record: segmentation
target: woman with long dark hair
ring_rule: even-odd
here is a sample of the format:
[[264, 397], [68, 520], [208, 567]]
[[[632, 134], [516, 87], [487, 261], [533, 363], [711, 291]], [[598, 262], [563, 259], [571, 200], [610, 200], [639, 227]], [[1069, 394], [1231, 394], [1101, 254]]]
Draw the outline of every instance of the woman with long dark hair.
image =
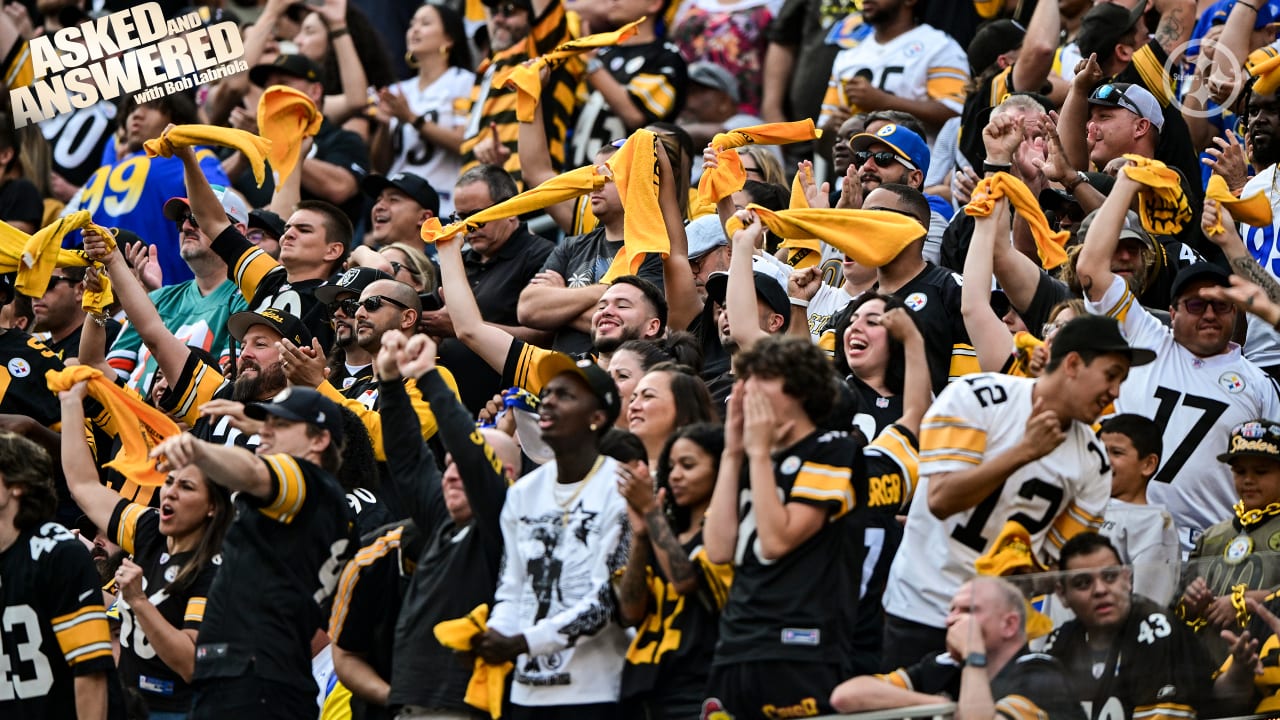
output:
[[719, 424], [695, 423], [678, 428], [667, 440], [657, 461], [657, 494], [646, 467], [622, 466], [619, 476], [619, 488], [627, 500], [633, 536], [627, 567], [618, 585], [619, 611], [623, 622], [638, 628], [627, 655], [623, 673], [622, 695], [631, 718], [697, 718], [717, 635], [719, 613], [726, 599], [732, 572], [731, 566], [710, 564], [702, 548], [702, 524], [714, 487], [724, 443], [724, 429]]
[[194, 669], [197, 632], [204, 616], [206, 595], [219, 566], [222, 541], [233, 515], [228, 493], [193, 466], [169, 474], [160, 493], [158, 509], [132, 503], [100, 483], [96, 464], [83, 432], [86, 383], [82, 381], [60, 395], [63, 427], [68, 429], [61, 442], [62, 465], [73, 499], [95, 526], [130, 553], [114, 576], [119, 592], [117, 603], [122, 623], [119, 668], [124, 686], [138, 688], [152, 719], [173, 720], [186, 717], [192, 698], [190, 683]]
[[713, 421], [717, 419], [709, 392], [702, 380], [687, 367], [666, 361], [654, 366], [637, 382], [627, 409], [628, 429], [643, 441], [649, 454], [649, 464], [654, 465], [667, 438], [677, 429], [691, 423]]
[[902, 416], [906, 362], [904, 345], [883, 326], [880, 320], [891, 310], [906, 307], [902, 301], [894, 296], [868, 292], [851, 301], [833, 320], [836, 342], [834, 366], [838, 374], [842, 375], [854, 396], [854, 424], [869, 440]]

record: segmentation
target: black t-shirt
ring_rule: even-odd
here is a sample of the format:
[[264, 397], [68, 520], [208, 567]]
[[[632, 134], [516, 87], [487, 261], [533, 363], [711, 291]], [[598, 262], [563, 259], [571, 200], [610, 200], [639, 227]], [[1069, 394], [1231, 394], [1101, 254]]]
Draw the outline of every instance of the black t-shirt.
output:
[[473, 669], [437, 641], [432, 630], [437, 623], [464, 616], [481, 603], [492, 603], [504, 548], [499, 519], [508, 483], [489, 447], [474, 429], [474, 422], [436, 371], [419, 379], [419, 386], [434, 411], [443, 443], [458, 465], [472, 513], [472, 521], [461, 527], [454, 523], [444, 503], [440, 478], [433, 454], [422, 440], [418, 422], [402, 383], [382, 383], [382, 411], [389, 472], [425, 542], [396, 623], [389, 702], [393, 705], [414, 705], [465, 712], [470, 708], [462, 701]]
[[[997, 715], [1004, 717], [1035, 717], [1035, 710], [1051, 720], [1085, 720], [1085, 714], [1076, 697], [1064, 668], [1054, 657], [1045, 654], [1029, 652], [1024, 646], [1022, 653], [1005, 665], [991, 682], [991, 694], [996, 704]], [[880, 677], [894, 685], [926, 694], [944, 694], [954, 699], [959, 697], [962, 667], [946, 653], [922, 659], [919, 663], [908, 668], [902, 668]]]
[[233, 384], [222, 375], [220, 369], [203, 362], [196, 354], [190, 353], [180, 375], [159, 398], [158, 405], [160, 409], [186, 423], [197, 438], [217, 444], [239, 446], [254, 452], [260, 441], [257, 435], [248, 435], [233, 427], [229, 416], [214, 418], [199, 414], [200, 408], [208, 401], [214, 399], [233, 399]]
[[[203, 619], [209, 589], [221, 565], [220, 555], [205, 566], [186, 587], [179, 590], [171, 587], [171, 582], [191, 559], [191, 551], [169, 555], [166, 537], [159, 532], [159, 511], [122, 500], [114, 508], [107, 530], [109, 536], [126, 551], [144, 571], [143, 589], [149, 600], [173, 628], [199, 631]], [[121, 652], [119, 666], [122, 680], [126, 686], [138, 689], [150, 711], [184, 713], [190, 708], [192, 696], [191, 687], [160, 658], [148, 640], [133, 611], [122, 597], [117, 606], [122, 621], [120, 637]]]
[[[520, 326], [516, 310], [520, 293], [541, 269], [554, 248], [553, 242], [533, 233], [522, 223], [489, 262], [483, 262], [478, 253], [470, 250], [463, 256], [467, 274], [479, 311], [486, 322], [510, 326]], [[500, 374], [457, 339], [448, 338], [439, 345], [440, 364], [450, 368], [454, 374], [464, 405], [473, 413], [478, 412], [494, 395], [502, 390]]]
[[[618, 45], [598, 51], [598, 58], [611, 75], [626, 91], [630, 100], [643, 116], [642, 126], [661, 121], [675, 121], [684, 106], [688, 82], [687, 64], [676, 45], [658, 40], [638, 45]], [[589, 89], [587, 99], [580, 109], [573, 139], [573, 166], [582, 166], [592, 163], [598, 151], [613, 141], [629, 137], [632, 132], [615, 113], [599, 91]]]
[[1211, 698], [1213, 668], [1205, 648], [1193, 632], [1172, 613], [1143, 597], [1134, 595], [1129, 615], [1105, 656], [1095, 656], [1088, 644], [1088, 633], [1078, 620], [1071, 620], [1056, 630], [1044, 650], [1061, 661], [1081, 699], [1091, 703], [1093, 719], [1142, 716], [1155, 712], [1168, 716], [1195, 717], [1198, 712], [1210, 710], [1203, 704]]
[[[77, 326], [75, 330], [61, 341], [50, 340], [46, 345], [50, 350], [55, 352], [60, 359], [64, 360], [78, 357], [83, 326]], [[121, 330], [122, 326], [117, 320], [107, 317], [105, 329], [106, 339], [102, 350], [103, 356], [114, 342]]]
[[[563, 277], [568, 288], [586, 287], [601, 282], [624, 243], [620, 240], [615, 242], [607, 240], [604, 227], [600, 226], [584, 235], [568, 238], [555, 247], [541, 269], [555, 271]], [[557, 332], [552, 349], [569, 354], [582, 354], [592, 350], [589, 334], [566, 327]], [[637, 273], [639, 277], [651, 281], [661, 289], [663, 285], [662, 262], [660, 255], [650, 253], [646, 255]]]
[[858, 573], [847, 555], [847, 538], [840, 519], [866, 502], [866, 473], [861, 443], [845, 433], [817, 430], [774, 456], [773, 472], [784, 502], [800, 502], [826, 512], [829, 519], [817, 533], [785, 556], [771, 560], [761, 558], [748, 468], [743, 468], [738, 496], [739, 549], [734, 560], [734, 578], [722, 619], [713, 665], [720, 666], [759, 661], [787, 661], [841, 664], [840, 651], [847, 648], [848, 609]]
[[[313, 141], [314, 152], [309, 156], [330, 163], [350, 172], [358, 182], [364, 177], [369, 166], [368, 148], [360, 136], [325, 118]], [[264, 207], [270, 204], [275, 191], [274, 176], [268, 160], [265, 182], [259, 188], [252, 173], [246, 171], [232, 181], [233, 187], [244, 195], [251, 207]], [[354, 196], [339, 206], [351, 221], [357, 228], [363, 219], [364, 197], [358, 190]], [[302, 200], [325, 200], [302, 187], [300, 195]], [[299, 158], [294, 172], [302, 172], [303, 158]]]
[[279, 454], [260, 456], [271, 476], [270, 500], [264, 501], [243, 492], [235, 496], [236, 518], [226, 533], [222, 551], [223, 567], [213, 582], [197, 644], [194, 680], [197, 687], [215, 680], [253, 676], [301, 690], [317, 691], [311, 669], [311, 642], [316, 630], [326, 626], [327, 609], [322, 607], [333, 591], [354, 537], [350, 530], [353, 520], [343, 491], [330, 473], [304, 460]]
[[[12, 546], [0, 553], [0, 605], [4, 616], [0, 626], [0, 647], [6, 659], [4, 678], [6, 692], [0, 694], [0, 718], [76, 718], [75, 677], [106, 672], [115, 683], [111, 640], [98, 574], [87, 550], [72, 533], [59, 524], [50, 522], [33, 531], [20, 531]], [[111, 718], [123, 717], [122, 708], [112, 708]]]
[[43, 217], [43, 200], [37, 188], [31, 181], [24, 178], [17, 178], [0, 185], [0, 220], [11, 223], [17, 221], [31, 223], [35, 229], [41, 228]]
[[881, 431], [901, 418], [903, 414], [903, 403], [901, 395], [882, 396], [854, 375], [846, 376], [846, 383], [852, 392], [854, 417], [853, 424], [869, 439], [877, 437]]
[[915, 321], [924, 337], [933, 391], [936, 395], [945, 388], [950, 378], [978, 371], [976, 357], [961, 315], [961, 291], [962, 281], [959, 275], [927, 262], [924, 271], [891, 294], [903, 301], [914, 314]]

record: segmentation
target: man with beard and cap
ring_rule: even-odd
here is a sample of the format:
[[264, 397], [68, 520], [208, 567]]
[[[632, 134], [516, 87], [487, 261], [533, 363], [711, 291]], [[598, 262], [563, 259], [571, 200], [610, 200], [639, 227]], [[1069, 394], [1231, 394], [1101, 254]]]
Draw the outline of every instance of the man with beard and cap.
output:
[[[374, 279], [362, 289], [354, 310], [354, 345], [371, 359], [381, 347], [383, 335], [393, 330], [409, 335], [415, 334], [421, 307], [419, 296], [411, 286], [394, 279]], [[377, 384], [367, 384], [358, 396], [352, 396], [349, 389], [342, 393], [325, 377], [324, 358], [315, 352], [309, 341], [302, 343], [286, 336], [280, 343], [281, 360], [290, 385], [315, 388], [323, 395], [351, 411], [360, 418], [370, 435], [375, 460], [385, 461], [378, 388]], [[424, 440], [431, 440], [438, 428], [435, 416], [417, 388], [415, 378], [405, 378], [405, 387], [420, 423]], [[440, 367], [441, 375], [456, 395], [456, 382], [446, 368]]]
[[1275, 380], [1243, 356], [1240, 346], [1231, 341], [1236, 322], [1236, 307], [1220, 297], [1209, 299], [1214, 289], [1229, 286], [1228, 273], [1215, 264], [1201, 262], [1182, 269], [1173, 281], [1169, 310], [1171, 328], [1164, 325], [1137, 303], [1127, 282], [1110, 268], [1126, 212], [1141, 186], [1121, 171], [1113, 189], [1091, 225], [1077, 262], [1077, 273], [1089, 312], [1117, 318], [1132, 345], [1157, 351], [1158, 357], [1152, 365], [1136, 369], [1116, 400], [1115, 411], [1155, 418], [1163, 430], [1164, 453], [1160, 467], [1147, 489], [1149, 501], [1165, 505], [1178, 525], [1184, 550], [1190, 551], [1199, 533], [1230, 514], [1237, 497], [1230, 470], [1201, 448], [1202, 443], [1217, 443], [1232, 427], [1252, 419], [1280, 417], [1280, 391]]
[[[197, 226], [186, 197], [177, 197], [165, 203], [165, 215], [177, 226], [181, 256], [194, 275], [194, 279], [152, 290], [149, 297], [165, 324], [183, 342], [203, 348], [218, 358], [221, 367], [229, 367], [233, 348], [225, 324], [231, 314], [247, 309], [244, 299], [228, 276], [227, 264], [210, 248], [212, 239]], [[158, 366], [131, 323], [126, 323], [107, 354], [107, 362], [133, 389], [145, 394], [149, 393]], [[228, 217], [240, 227], [252, 218], [244, 200], [231, 189], [214, 188]], [[115, 240], [120, 246], [122, 236]]]
[[287, 386], [277, 344], [283, 336], [295, 343], [310, 346], [312, 336], [298, 318], [273, 308], [255, 312], [245, 311], [232, 315], [227, 323], [230, 335], [244, 345], [237, 359], [234, 382], [225, 378], [220, 368], [209, 364], [166, 327], [162, 318], [118, 249], [107, 251], [104, 239], [93, 233], [85, 233], [85, 251], [90, 258], [104, 263], [116, 298], [167, 380], [168, 388], [160, 400], [160, 408], [190, 426], [198, 437], [216, 443], [249, 447], [256, 446], [257, 436], [243, 433], [245, 403], [269, 398]]
[[387, 273], [376, 268], [352, 267], [336, 280], [316, 288], [315, 297], [326, 305], [333, 317], [335, 330], [335, 348], [330, 352], [329, 365], [331, 371], [328, 380], [348, 398], [359, 398], [368, 391], [377, 392], [372, 387], [376, 382], [373, 376], [373, 355], [362, 347], [357, 340], [357, 315], [359, 308], [359, 298], [364, 289], [375, 281], [393, 279]]

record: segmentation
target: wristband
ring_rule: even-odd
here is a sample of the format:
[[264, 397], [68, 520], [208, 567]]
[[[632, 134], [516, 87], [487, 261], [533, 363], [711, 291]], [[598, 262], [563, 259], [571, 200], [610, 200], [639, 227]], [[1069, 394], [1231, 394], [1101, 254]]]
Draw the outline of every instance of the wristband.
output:
[[1080, 185], [1088, 182], [1088, 176], [1082, 171], [1076, 171], [1074, 175], [1074, 181], [1071, 180], [1071, 176], [1063, 182], [1064, 187], [1068, 192], [1073, 194]]
[[803, 308], [808, 308], [810, 304], [810, 301], [795, 297], [789, 297], [790, 305]]
[[1256, 6], [1242, 0], [1236, 0], [1236, 4], [1245, 6], [1253, 10], [1256, 15], [1259, 11]]
[[349, 29], [345, 26], [340, 28], [328, 31], [328, 37], [331, 41], [337, 39], [341, 37], [349, 34]]
[[1007, 172], [1012, 169], [1012, 164], [997, 164], [984, 161], [983, 164], [983, 170], [984, 174], [990, 173]]
[[420, 132], [421, 132], [421, 125], [428, 120], [427, 113], [424, 112], [415, 118], [413, 122], [412, 127]]
[[972, 652], [966, 656], [964, 663], [964, 667], [982, 668], [986, 668], [988, 664], [986, 653]]

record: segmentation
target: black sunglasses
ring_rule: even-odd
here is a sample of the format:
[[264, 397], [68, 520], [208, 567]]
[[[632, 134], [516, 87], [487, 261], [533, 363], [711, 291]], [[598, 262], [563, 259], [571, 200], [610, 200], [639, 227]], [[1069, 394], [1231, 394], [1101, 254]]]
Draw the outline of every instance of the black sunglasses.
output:
[[359, 306], [363, 307], [369, 313], [376, 312], [382, 308], [384, 302], [391, 304], [405, 310], [411, 309], [407, 305], [386, 296], [374, 295], [359, 301]]
[[[473, 212], [461, 213], [456, 211], [446, 218], [449, 224], [461, 223], [467, 221], [472, 216], [482, 211], [478, 210]], [[479, 229], [484, 227], [486, 223], [476, 223], [475, 227]]]
[[408, 272], [412, 277], [416, 278], [420, 277], [420, 272], [415, 269], [411, 266], [402, 264], [396, 261], [388, 261], [393, 271], [392, 276], [397, 275], [402, 270]]
[[331, 314], [341, 310], [347, 317], [354, 317], [357, 311], [360, 306], [360, 302], [354, 298], [348, 298], [337, 300], [330, 303], [327, 306]]
[[1224, 315], [1232, 311], [1233, 307], [1231, 303], [1226, 301], [1211, 301], [1200, 298], [1187, 299], [1182, 301], [1183, 306], [1187, 312], [1193, 315], [1202, 315], [1210, 307], [1212, 307], [1216, 315]]
[[874, 159], [877, 165], [881, 167], [886, 167], [895, 162], [906, 166], [907, 164], [900, 156], [890, 151], [880, 151], [874, 152], [863, 150], [865, 151], [855, 151], [852, 156], [855, 166], [860, 166], [865, 164], [869, 160]]

